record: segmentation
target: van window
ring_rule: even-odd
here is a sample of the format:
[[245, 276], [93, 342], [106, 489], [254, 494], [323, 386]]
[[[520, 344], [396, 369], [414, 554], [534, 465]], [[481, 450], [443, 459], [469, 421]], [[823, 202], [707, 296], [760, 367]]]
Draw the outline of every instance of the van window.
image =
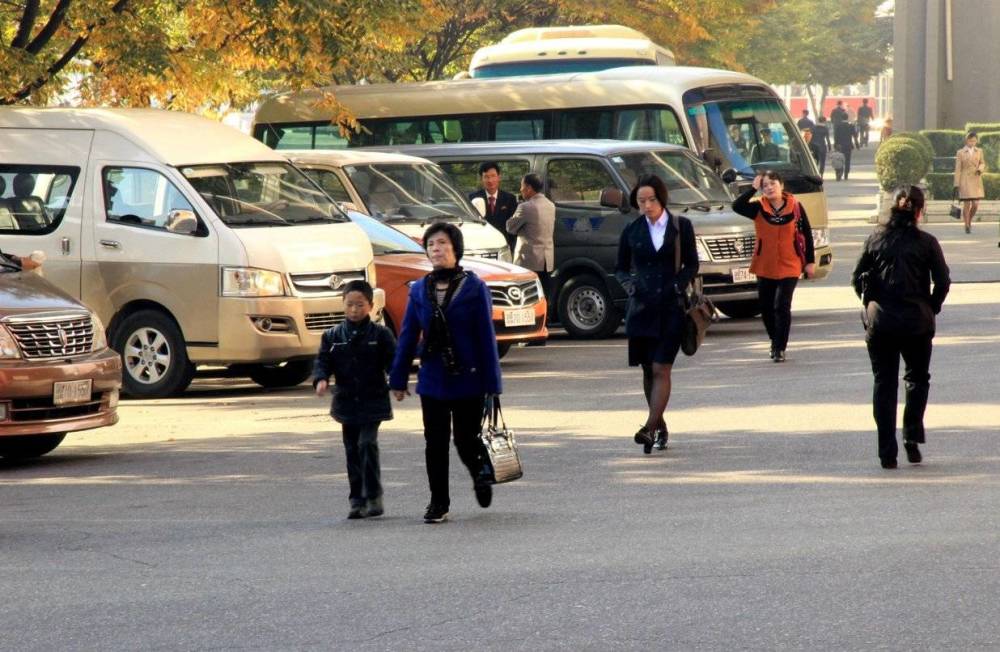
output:
[[337, 202], [351, 202], [352, 200], [339, 176], [333, 171], [324, 169], [308, 168], [302, 168], [302, 170], [309, 178], [316, 182], [325, 193]]
[[103, 186], [106, 217], [108, 221], [137, 226], [165, 229], [171, 212], [177, 210], [195, 211], [194, 209], [173, 183], [157, 171], [143, 168], [108, 167], [103, 170]]
[[[479, 167], [484, 161], [439, 161], [439, 165], [451, 178], [456, 186], [464, 193], [469, 194], [481, 189]], [[520, 189], [520, 179], [531, 170], [528, 160], [518, 159], [501, 159], [496, 161], [501, 171], [501, 189], [517, 195]]]
[[428, 163], [377, 163], [366, 165], [350, 165], [343, 168], [372, 217], [387, 222], [414, 222], [423, 223], [440, 220], [477, 221], [481, 219], [468, 202], [452, 185], [446, 174], [436, 165]]
[[547, 193], [551, 201], [562, 204], [599, 206], [601, 191], [609, 187], [618, 187], [615, 181], [600, 160], [585, 158], [550, 159], [547, 166]]
[[494, 141], [503, 141], [540, 140], [545, 138], [545, 116], [529, 114], [511, 114], [497, 117], [494, 121]]
[[73, 189], [79, 173], [79, 168], [55, 166], [0, 165], [0, 233], [15, 233], [21, 235], [41, 235], [54, 231], [61, 221], [69, 204]]

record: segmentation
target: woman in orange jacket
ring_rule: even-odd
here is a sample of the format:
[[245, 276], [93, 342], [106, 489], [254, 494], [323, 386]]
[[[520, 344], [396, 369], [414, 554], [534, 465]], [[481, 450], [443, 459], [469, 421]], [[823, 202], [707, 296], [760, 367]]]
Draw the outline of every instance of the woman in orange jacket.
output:
[[[770, 357], [775, 362], [784, 362], [791, 322], [791, 303], [796, 284], [803, 273], [809, 278], [813, 278], [815, 271], [812, 231], [805, 210], [792, 194], [784, 191], [783, 181], [779, 173], [769, 170], [756, 174], [752, 187], [734, 201], [732, 210], [755, 221], [756, 241], [750, 269], [758, 278], [758, 294], [763, 321], [771, 342]], [[752, 199], [758, 189], [762, 193], [760, 198]]]

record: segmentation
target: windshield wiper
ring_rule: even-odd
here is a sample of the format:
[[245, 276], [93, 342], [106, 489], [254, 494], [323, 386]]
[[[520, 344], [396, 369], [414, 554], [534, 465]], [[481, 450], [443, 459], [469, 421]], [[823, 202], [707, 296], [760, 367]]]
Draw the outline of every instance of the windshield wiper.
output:
[[283, 221], [264, 220], [250, 218], [241, 220], [227, 219], [223, 221], [230, 226], [247, 226], [251, 225], [258, 226], [293, 226], [289, 222]]

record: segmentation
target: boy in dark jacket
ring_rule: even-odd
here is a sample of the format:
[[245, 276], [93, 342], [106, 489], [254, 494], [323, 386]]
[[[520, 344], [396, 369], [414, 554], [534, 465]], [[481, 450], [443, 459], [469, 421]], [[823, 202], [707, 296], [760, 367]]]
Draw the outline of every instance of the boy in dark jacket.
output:
[[327, 330], [323, 335], [315, 367], [313, 382], [318, 397], [326, 394], [331, 374], [334, 382], [331, 415], [342, 427], [350, 489], [350, 519], [379, 516], [383, 514], [382, 492], [377, 438], [380, 422], [393, 419], [386, 375], [395, 354], [395, 339], [390, 330], [370, 320], [374, 290], [366, 281], [354, 280], [344, 286], [345, 322]]

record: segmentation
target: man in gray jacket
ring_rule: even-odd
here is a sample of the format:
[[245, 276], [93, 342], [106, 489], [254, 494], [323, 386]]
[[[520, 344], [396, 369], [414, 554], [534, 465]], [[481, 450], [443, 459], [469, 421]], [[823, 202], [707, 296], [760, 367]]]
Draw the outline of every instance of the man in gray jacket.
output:
[[542, 192], [543, 184], [538, 175], [532, 173], [524, 176], [521, 181], [520, 193], [524, 199], [518, 206], [512, 217], [506, 221], [506, 231], [517, 238], [514, 253], [514, 263], [537, 273], [547, 297], [549, 293], [549, 279], [554, 266], [554, 245], [553, 238], [556, 210], [555, 206]]

